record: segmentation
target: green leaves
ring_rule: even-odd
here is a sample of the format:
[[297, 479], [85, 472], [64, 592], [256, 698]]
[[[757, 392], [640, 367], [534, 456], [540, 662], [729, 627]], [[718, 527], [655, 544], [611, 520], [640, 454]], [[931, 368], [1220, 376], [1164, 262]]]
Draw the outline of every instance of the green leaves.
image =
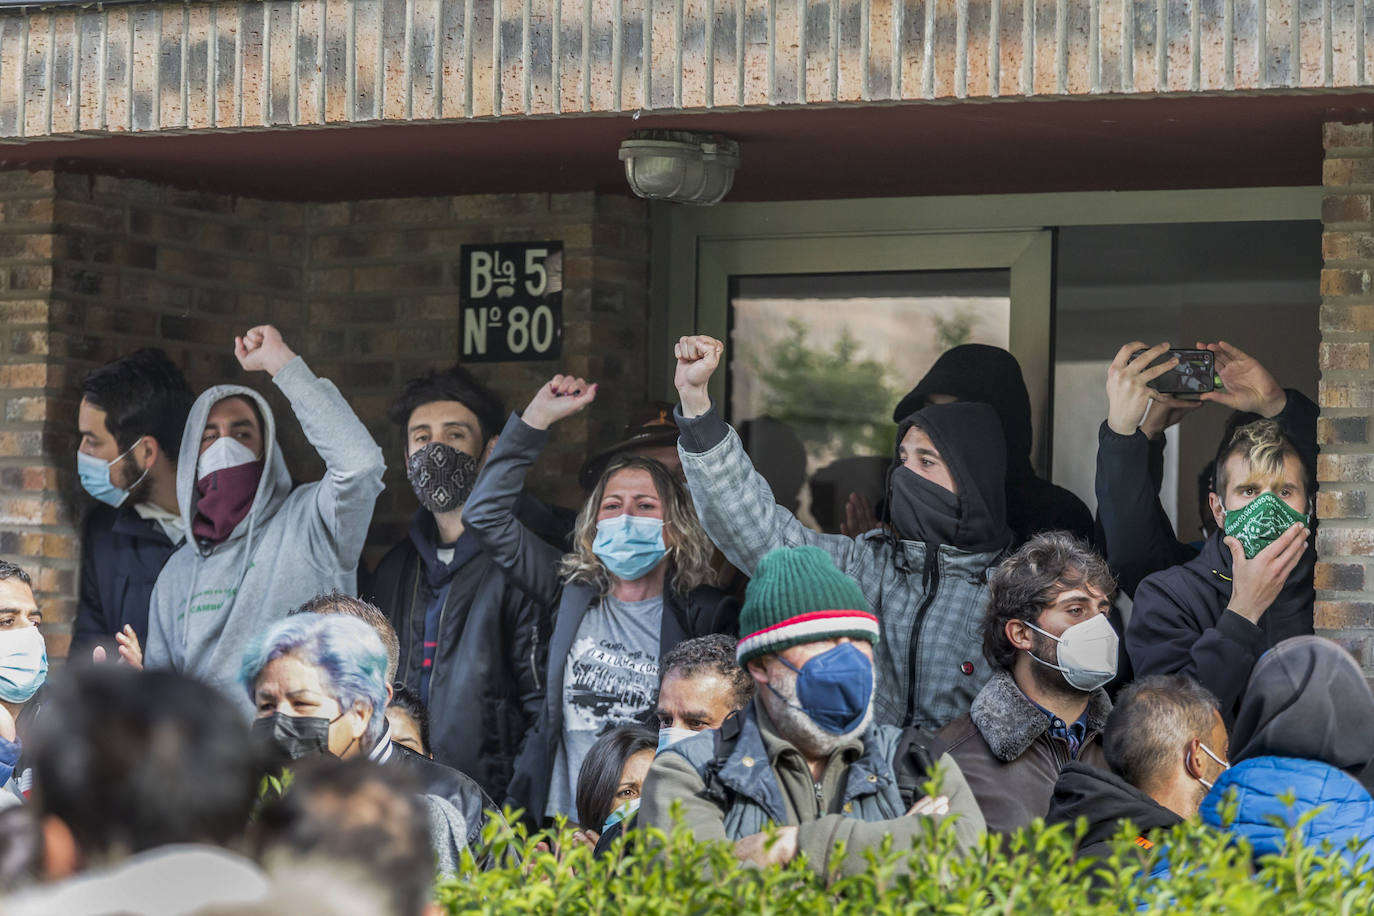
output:
[[1135, 912], [1153, 914], [1361, 914], [1374, 911], [1374, 883], [1361, 876], [1338, 851], [1303, 847], [1297, 823], [1284, 854], [1253, 861], [1247, 844], [1195, 823], [1152, 835], [1153, 849], [1136, 846], [1137, 830], [1126, 824], [1114, 839], [1110, 856], [1100, 861], [1074, 858], [1086, 825], [1034, 825], [1004, 840], [989, 836], [967, 857], [956, 853], [951, 823], [933, 825], [912, 849], [895, 849], [890, 837], [881, 848], [851, 853], [868, 857], [869, 869], [850, 877], [817, 874], [801, 857], [787, 866], [759, 869], [737, 863], [730, 844], [697, 844], [681, 830], [662, 832], [636, 824], [608, 855], [597, 860], [565, 827], [530, 835], [508, 815], [505, 824], [494, 818], [485, 843], [504, 866], [483, 872], [468, 861], [461, 874], [440, 881], [436, 898], [449, 913], [671, 916], [747, 913], [769, 916], [893, 916], [916, 913], [979, 916], [1054, 913], [1094, 916]]

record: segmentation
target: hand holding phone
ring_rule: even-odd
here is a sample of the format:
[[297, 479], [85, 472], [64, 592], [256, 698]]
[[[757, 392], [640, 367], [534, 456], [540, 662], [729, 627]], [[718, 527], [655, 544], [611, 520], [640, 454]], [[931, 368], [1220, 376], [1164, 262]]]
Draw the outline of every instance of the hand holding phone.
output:
[[[1214, 391], [1216, 387], [1213, 352], [1203, 349], [1182, 349], [1170, 348], [1149, 364], [1154, 367], [1171, 359], [1178, 359], [1178, 365], [1147, 382], [1148, 386], [1163, 394], [1200, 394]], [[1132, 355], [1132, 361], [1146, 352], [1142, 348]]]

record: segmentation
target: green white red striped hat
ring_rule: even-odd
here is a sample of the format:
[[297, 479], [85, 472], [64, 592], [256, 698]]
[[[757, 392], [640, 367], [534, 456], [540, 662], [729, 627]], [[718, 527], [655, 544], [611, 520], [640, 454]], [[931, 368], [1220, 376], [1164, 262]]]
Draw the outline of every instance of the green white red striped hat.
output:
[[838, 569], [825, 551], [812, 545], [793, 548], [780, 548], [770, 552], [760, 561], [748, 586], [740, 618], [740, 639], [737, 649], [737, 661], [742, 665], [753, 658], [775, 653], [795, 645], [843, 637], [865, 640], [876, 646], [880, 639], [878, 620], [857, 584]]

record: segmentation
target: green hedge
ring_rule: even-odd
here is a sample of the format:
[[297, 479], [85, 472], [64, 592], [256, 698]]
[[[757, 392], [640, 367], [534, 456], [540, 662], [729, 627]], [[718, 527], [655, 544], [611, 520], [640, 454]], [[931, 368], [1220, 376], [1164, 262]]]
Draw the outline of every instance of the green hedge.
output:
[[[821, 879], [796, 861], [785, 867], [758, 869], [739, 865], [727, 844], [702, 845], [681, 834], [635, 829], [633, 841], [597, 861], [587, 849], [570, 844], [568, 832], [534, 835], [493, 826], [486, 838], [506, 866], [485, 872], [472, 868], [439, 883], [436, 897], [449, 913], [550, 914], [565, 916], [629, 913], [646, 916], [721, 913], [833, 916], [922, 913], [1007, 915], [1011, 914], [1222, 913], [1232, 916], [1287, 914], [1362, 914], [1374, 912], [1374, 875], [1360, 875], [1338, 851], [1305, 849], [1293, 834], [1285, 854], [1252, 862], [1248, 846], [1198, 824], [1179, 825], [1149, 852], [1134, 845], [1135, 832], [1123, 828], [1110, 859], [1093, 862], [1073, 858], [1078, 834], [1068, 824], [1049, 828], [1038, 822], [1001, 846], [991, 837], [970, 857], [954, 853], [950, 829], [935, 829], [916, 849], [867, 851], [871, 867], [856, 877]], [[1164, 881], [1149, 877], [1165, 847], [1173, 875]], [[562, 851], [557, 855], [536, 847], [541, 843]]]

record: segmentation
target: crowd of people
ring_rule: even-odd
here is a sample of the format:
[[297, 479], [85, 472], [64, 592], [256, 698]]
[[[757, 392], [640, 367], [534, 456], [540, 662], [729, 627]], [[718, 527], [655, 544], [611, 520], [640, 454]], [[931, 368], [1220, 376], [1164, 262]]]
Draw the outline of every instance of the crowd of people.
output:
[[[1257, 853], [1281, 847], [1287, 824], [1359, 861], [1374, 849], [1374, 697], [1354, 658], [1314, 632], [1316, 406], [1231, 343], [1211, 343], [1219, 387], [1194, 399], [1159, 393], [1149, 382], [1175, 365], [1162, 345], [1125, 344], [1109, 367], [1096, 477], [1097, 513], [1032, 471], [1029, 397], [1014, 357], [995, 347], [965, 344], [946, 353], [895, 410], [896, 442], [878, 503], [855, 495], [833, 533], [806, 526], [707, 394], [726, 348], [707, 336], [675, 344], [677, 405], [651, 405], [581, 469], [586, 499], [574, 512], [534, 499], [527, 484], [554, 425], [594, 404], [598, 385], [558, 374], [516, 414], [459, 365], [407, 381], [389, 412], [399, 443], [382, 449], [334, 385], [315, 375], [272, 326], [255, 327], [234, 341], [243, 370], [268, 373], [326, 467], [322, 480], [298, 484], [287, 471], [270, 402], [250, 386], [217, 385], [197, 396], [163, 352], [143, 349], [89, 374], [79, 409], [78, 478], [97, 503], [84, 524], [79, 603], [68, 662], [50, 672], [26, 562], [0, 562], [0, 884], [14, 913], [177, 912], [430, 912], [434, 876], [499, 861], [483, 830], [508, 812], [535, 827], [568, 822], [572, 840], [603, 855], [647, 826], [730, 843], [741, 864], [804, 861], [821, 876], [863, 871], [870, 848], [921, 844], [944, 821], [964, 854], [1039, 820], [1088, 823], [1078, 855], [1098, 857], [1127, 820], [1148, 850], [1167, 828], [1191, 818], [1250, 839]], [[1208, 404], [1231, 415], [1205, 483], [1205, 539], [1185, 544], [1159, 502], [1165, 431]], [[419, 500], [406, 537], [368, 571], [359, 564], [390, 450]]]

